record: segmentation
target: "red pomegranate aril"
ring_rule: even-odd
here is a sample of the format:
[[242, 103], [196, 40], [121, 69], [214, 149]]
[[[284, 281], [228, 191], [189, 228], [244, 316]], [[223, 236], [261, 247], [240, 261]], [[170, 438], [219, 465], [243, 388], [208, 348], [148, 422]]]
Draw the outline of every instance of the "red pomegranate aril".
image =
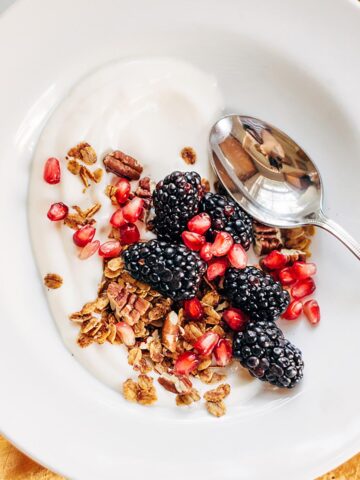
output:
[[315, 325], [319, 323], [320, 319], [320, 309], [319, 305], [317, 301], [313, 299], [309, 300], [304, 303], [304, 313], [308, 320], [312, 325]]
[[285, 312], [282, 314], [282, 318], [286, 319], [287, 320], [294, 320], [298, 318], [301, 314], [303, 310], [303, 305], [301, 301], [302, 300], [295, 300], [291, 301]]
[[65, 203], [59, 202], [51, 205], [47, 213], [47, 217], [52, 221], [58, 221], [62, 220], [67, 216], [69, 208], [64, 204]]
[[116, 323], [116, 328], [119, 333], [121, 339], [123, 343], [127, 346], [134, 346], [136, 341], [134, 332], [131, 326], [126, 323], [121, 321], [121, 322]]
[[316, 274], [317, 269], [315, 264], [313, 263], [309, 263], [298, 261], [297, 261], [293, 264], [292, 269], [293, 273], [296, 278], [296, 279], [301, 280], [308, 278]]
[[73, 240], [76, 245], [80, 247], [83, 247], [93, 240], [96, 230], [95, 228], [89, 225], [85, 225], [87, 226], [82, 227], [76, 231], [73, 235]]
[[100, 256], [104, 258], [111, 258], [118, 257], [122, 250], [122, 246], [118, 240], [111, 240], [104, 243], [99, 247], [99, 252], [98, 250], [99, 256]]
[[275, 270], [282, 269], [287, 263], [287, 257], [283, 254], [276, 250], [271, 251], [266, 257], [262, 259], [262, 265], [266, 268], [270, 270]]
[[208, 231], [211, 225], [211, 220], [210, 216], [206, 213], [201, 213], [190, 219], [187, 225], [189, 231], [202, 235]]
[[214, 256], [220, 257], [225, 255], [228, 253], [234, 242], [232, 237], [229, 233], [225, 232], [218, 232], [216, 235], [214, 242], [212, 246], [212, 252]]
[[303, 280], [299, 280], [291, 289], [291, 294], [294, 299], [300, 299], [306, 296], [310, 295], [315, 291], [316, 287], [316, 286], [312, 278], [307, 278]]
[[208, 331], [201, 336], [197, 340], [193, 345], [195, 349], [199, 354], [203, 356], [207, 356], [210, 355], [217, 344], [220, 338], [218, 334], [214, 332], [210, 331]]
[[131, 189], [131, 185], [129, 181], [128, 180], [124, 178], [120, 178], [117, 183], [116, 185], [117, 189], [116, 188], [115, 196], [117, 200], [120, 205], [124, 204], [128, 199], [130, 194]]
[[278, 278], [282, 285], [285, 286], [294, 284], [297, 280], [291, 267], [286, 267], [284, 268], [278, 272]]
[[59, 160], [56, 158], [52, 157], [47, 159], [44, 166], [43, 177], [46, 182], [50, 184], [58, 184], [60, 181], [61, 173]]
[[199, 254], [202, 259], [207, 262], [209, 262], [213, 257], [212, 248], [212, 244], [208, 242], [206, 242], [201, 248]]
[[274, 270], [266, 272], [276, 281], [279, 281], [279, 271], [275, 270]]
[[198, 251], [201, 249], [205, 242], [205, 237], [196, 233], [188, 231], [184, 231], [181, 235], [183, 242], [189, 249], [194, 251]]
[[82, 260], [88, 259], [90, 257], [94, 254], [96, 253], [99, 248], [100, 244], [100, 241], [96, 240], [95, 241], [89, 242], [86, 246], [82, 248], [79, 254], [79, 258]]
[[142, 213], [143, 210], [144, 200], [138, 197], [135, 197], [127, 203], [123, 208], [123, 215], [125, 219], [129, 222], [134, 223], [139, 219]]
[[115, 227], [118, 228], [126, 224], [127, 223], [125, 219], [124, 220], [123, 212], [121, 208], [119, 208], [113, 213], [110, 219], [110, 224]]
[[228, 258], [230, 263], [234, 268], [243, 269], [246, 267], [247, 263], [247, 255], [244, 249], [241, 244], [234, 244], [230, 249], [228, 253]]
[[235, 331], [239, 331], [243, 330], [245, 326], [249, 319], [247, 315], [245, 314], [239, 309], [232, 307], [227, 309], [223, 312], [222, 319], [223, 317], [223, 319], [231, 329]]
[[212, 260], [208, 266], [206, 275], [208, 280], [211, 281], [220, 276], [220, 277], [224, 275], [228, 266], [228, 262], [227, 258], [217, 258], [219, 259]]
[[184, 301], [184, 309], [186, 318], [190, 320], [201, 320], [203, 317], [204, 312], [203, 307], [199, 299], [195, 297], [194, 298], [187, 300]]
[[127, 245], [132, 244], [138, 242], [140, 238], [140, 234], [139, 230], [137, 226], [131, 223], [121, 226], [119, 230], [120, 232], [121, 245]]
[[186, 375], [190, 373], [196, 369], [200, 362], [198, 355], [189, 351], [187, 351], [181, 354], [180, 354], [174, 365], [174, 373], [177, 375]]
[[231, 342], [227, 339], [220, 339], [218, 343], [215, 347], [213, 352], [215, 357], [216, 363], [219, 366], [225, 366], [229, 364], [232, 358], [232, 346]]

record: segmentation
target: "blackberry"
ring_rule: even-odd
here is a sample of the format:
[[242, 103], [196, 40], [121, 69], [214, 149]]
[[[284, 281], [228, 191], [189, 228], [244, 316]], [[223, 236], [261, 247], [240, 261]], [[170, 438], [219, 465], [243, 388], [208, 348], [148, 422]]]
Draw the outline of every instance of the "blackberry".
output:
[[199, 287], [203, 275], [206, 269], [206, 265], [195, 252], [189, 250], [186, 246], [173, 244], [155, 239], [148, 242], [139, 242], [128, 247], [123, 254], [123, 258], [125, 263], [125, 267], [134, 278], [148, 284], [163, 295], [177, 301], [187, 299], [194, 297]]
[[157, 184], [155, 191], [153, 193], [153, 203], [155, 211], [154, 226], [156, 232], [160, 238], [165, 240], [176, 241], [180, 239], [180, 235], [186, 228], [188, 220], [198, 213], [199, 207], [199, 202], [203, 192], [201, 184], [201, 177], [195, 172], [183, 172], [175, 171], [167, 176]]
[[207, 235], [209, 241], [212, 241], [217, 231], [225, 231], [231, 234], [235, 243], [239, 243], [243, 246], [245, 250], [248, 250], [253, 239], [252, 219], [244, 210], [226, 195], [216, 194], [210, 192], [205, 194], [200, 204], [200, 210], [209, 214], [212, 220], [212, 224]]
[[271, 276], [263, 272], [255, 267], [249, 266], [242, 270], [231, 268], [226, 271], [224, 279], [224, 288], [225, 294], [229, 299], [234, 307], [239, 308], [249, 315], [252, 320], [257, 321], [275, 321], [286, 309], [289, 303], [290, 299], [289, 293], [283, 289], [280, 283], [275, 281]]
[[293, 388], [299, 382], [303, 376], [304, 363], [302, 359], [301, 351], [288, 341], [284, 336], [283, 332], [274, 324], [263, 322], [251, 322], [246, 325], [244, 332], [238, 332], [235, 337], [233, 343], [233, 356], [240, 360], [241, 365], [248, 369], [251, 375], [279, 387]]

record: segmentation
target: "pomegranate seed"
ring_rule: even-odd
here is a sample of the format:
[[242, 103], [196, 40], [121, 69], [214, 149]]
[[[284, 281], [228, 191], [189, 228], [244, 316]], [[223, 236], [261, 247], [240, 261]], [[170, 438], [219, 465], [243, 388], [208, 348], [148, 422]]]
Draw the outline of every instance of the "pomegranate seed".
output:
[[60, 202], [59, 203], [55, 203], [51, 205], [47, 213], [47, 217], [52, 221], [58, 221], [62, 220], [67, 216], [68, 212], [68, 208], [64, 203]]
[[291, 285], [295, 283], [296, 282], [296, 278], [293, 271], [291, 267], [288, 267], [284, 268], [278, 272], [278, 278], [283, 286], [287, 285]]
[[46, 161], [44, 166], [43, 177], [46, 182], [50, 184], [59, 184], [61, 175], [59, 159], [52, 157]]
[[241, 331], [249, 320], [246, 314], [245, 314], [239, 309], [231, 307], [231, 308], [226, 309], [223, 313], [223, 319], [232, 330], [237, 331]]
[[184, 243], [190, 250], [197, 251], [201, 249], [205, 242], [205, 237], [196, 233], [191, 232], [187, 231], [183, 231], [181, 235], [182, 239]]
[[124, 178], [120, 178], [117, 183], [116, 186], [117, 188], [115, 194], [117, 200], [120, 205], [124, 204], [128, 199], [130, 194], [131, 188], [130, 182], [126, 179]]
[[212, 248], [212, 244], [208, 242], [206, 242], [201, 248], [199, 253], [201, 258], [205, 261], [207, 262], [210, 261], [213, 257]]
[[187, 300], [184, 301], [184, 308], [185, 314], [187, 319], [192, 320], [198, 320], [202, 319], [204, 313], [202, 304], [201, 303], [198, 298], [194, 297], [193, 299]]
[[80, 247], [83, 247], [93, 240], [96, 230], [95, 228], [89, 225], [85, 225], [87, 226], [82, 227], [76, 231], [73, 235], [73, 240], [76, 245]]
[[287, 263], [287, 257], [283, 254], [276, 250], [271, 251], [266, 257], [262, 259], [262, 265], [266, 268], [270, 270], [277, 270], [283, 268]]
[[303, 305], [301, 301], [302, 300], [293, 300], [289, 305], [286, 310], [282, 315], [282, 319], [283, 318], [287, 320], [294, 320], [298, 318], [299, 317], [303, 310]]
[[144, 200], [138, 197], [134, 197], [132, 200], [123, 207], [123, 215], [125, 219], [129, 222], [134, 223], [139, 219], [142, 213], [143, 210]]
[[225, 232], [218, 232], [216, 235], [215, 240], [212, 246], [212, 252], [214, 256], [216, 256], [220, 257], [225, 255], [228, 253], [234, 242], [232, 237], [229, 233]]
[[230, 249], [228, 253], [228, 257], [230, 264], [234, 267], [239, 269], [243, 269], [246, 267], [247, 263], [247, 255], [244, 249], [241, 244], [234, 244]]
[[300, 299], [311, 294], [315, 291], [316, 287], [316, 286], [312, 278], [307, 278], [303, 280], [300, 280], [292, 287], [291, 292], [292, 297], [296, 299]]
[[201, 213], [190, 219], [187, 225], [189, 231], [202, 235], [207, 232], [211, 225], [211, 220], [210, 216], [206, 213]]
[[121, 243], [117, 240], [109, 240], [109, 241], [102, 244], [99, 249], [99, 253], [100, 257], [108, 258], [112, 258], [117, 257], [120, 255], [122, 248]]
[[135, 339], [135, 335], [133, 330], [131, 326], [126, 323], [121, 321], [121, 322], [116, 323], [116, 327], [122, 341], [126, 346], [131, 346], [135, 345], [136, 340]]
[[181, 354], [180, 354], [174, 365], [174, 373], [177, 375], [186, 375], [195, 370], [200, 362], [198, 355], [189, 351], [187, 351]]
[[227, 339], [220, 339], [214, 350], [214, 354], [217, 366], [225, 366], [229, 364], [231, 360], [232, 356], [232, 346], [231, 342]]
[[89, 243], [84, 247], [82, 249], [79, 254], [79, 258], [82, 260], [88, 259], [90, 257], [95, 253], [96, 253], [100, 245], [100, 241], [96, 240]]
[[217, 333], [210, 331], [208, 331], [201, 336], [197, 340], [193, 345], [200, 355], [205, 356], [206, 356], [210, 355], [218, 342], [220, 337]]
[[140, 238], [140, 234], [137, 226], [131, 223], [130, 223], [120, 227], [120, 236], [122, 245], [127, 245], [132, 244], [138, 242]]
[[115, 227], [118, 228], [126, 224], [126, 220], [124, 219], [123, 212], [121, 208], [117, 209], [112, 215], [110, 219], [110, 224]]
[[279, 272], [277, 270], [274, 270], [267, 272], [275, 281], [279, 281]]
[[320, 319], [320, 309], [319, 305], [317, 301], [313, 299], [309, 300], [304, 303], [304, 312], [309, 322], [313, 325], [315, 325], [319, 323]]
[[293, 266], [292, 268], [294, 276], [299, 280], [302, 280], [312, 276], [316, 274], [317, 269], [315, 264], [313, 263], [309, 263], [298, 261], [296, 261]]
[[209, 281], [211, 281], [217, 277], [219, 276], [223, 276], [225, 273], [228, 266], [228, 263], [227, 258], [218, 258], [220, 259], [212, 260], [207, 269], [207, 277]]

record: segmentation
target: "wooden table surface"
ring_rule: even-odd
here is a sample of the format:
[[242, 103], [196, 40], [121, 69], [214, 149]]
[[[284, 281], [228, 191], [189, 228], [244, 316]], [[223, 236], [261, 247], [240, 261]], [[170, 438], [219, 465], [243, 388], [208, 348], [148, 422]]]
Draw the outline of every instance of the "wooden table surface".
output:
[[[33, 461], [20, 452], [2, 437], [0, 437], [0, 480], [65, 480], [64, 478], [51, 472]], [[331, 472], [326, 474], [317, 480], [360, 480], [360, 453], [347, 462]], [[278, 479], [281, 480], [292, 480], [290, 479]]]

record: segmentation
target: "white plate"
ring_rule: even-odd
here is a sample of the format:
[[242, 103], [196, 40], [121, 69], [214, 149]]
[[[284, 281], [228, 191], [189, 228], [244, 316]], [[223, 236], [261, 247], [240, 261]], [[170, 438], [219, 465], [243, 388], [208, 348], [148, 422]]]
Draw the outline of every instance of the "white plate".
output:
[[110, 60], [136, 55], [168, 55], [183, 58], [216, 75], [226, 96], [227, 109], [264, 118], [288, 132], [312, 155], [324, 175], [327, 212], [360, 238], [358, 178], [360, 174], [360, 110], [359, 77], [360, 12], [356, 2], [328, 0], [285, 2], [278, 0], [240, 0], [156, 1], [66, 0], [23, 0], [16, 4], [0, 19], [0, 120], [0, 150], [1, 274], [1, 368], [2, 392], [0, 398], [1, 426], [3, 433], [28, 454], [54, 470], [75, 479], [152, 478], [295, 479], [311, 479], [337, 465], [359, 450], [359, 281], [359, 264], [336, 240], [321, 232], [314, 243], [314, 256], [319, 268], [317, 297], [322, 305], [322, 323], [314, 332], [303, 321], [289, 327], [287, 334], [302, 348], [306, 362], [305, 379], [300, 389], [290, 393], [259, 396], [232, 408], [223, 419], [185, 414], [177, 409], [147, 409], [126, 403], [121, 396], [89, 375], [66, 350], [51, 319], [29, 242], [26, 207], [30, 162], [40, 131], [50, 113], [74, 83], [90, 70]]

